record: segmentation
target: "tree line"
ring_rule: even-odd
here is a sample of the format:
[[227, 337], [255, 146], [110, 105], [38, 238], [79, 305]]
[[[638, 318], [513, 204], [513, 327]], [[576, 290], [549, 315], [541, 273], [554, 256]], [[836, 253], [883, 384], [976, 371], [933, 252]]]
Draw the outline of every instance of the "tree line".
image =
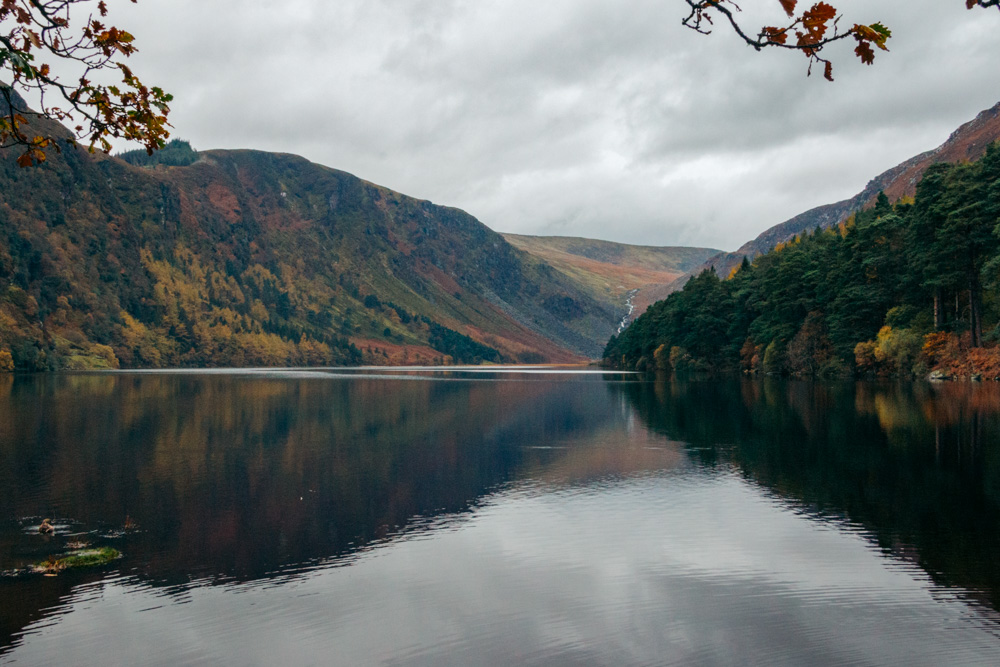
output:
[[691, 279], [682, 290], [655, 304], [605, 347], [604, 363], [614, 367], [645, 370], [737, 370], [785, 374], [835, 376], [851, 374], [920, 375], [935, 370], [944, 374], [1000, 377], [1000, 146], [994, 143], [977, 163], [935, 164], [926, 171], [913, 197], [891, 204], [882, 192], [873, 207], [858, 212], [836, 227], [803, 234], [738, 267], [723, 280], [712, 268]]

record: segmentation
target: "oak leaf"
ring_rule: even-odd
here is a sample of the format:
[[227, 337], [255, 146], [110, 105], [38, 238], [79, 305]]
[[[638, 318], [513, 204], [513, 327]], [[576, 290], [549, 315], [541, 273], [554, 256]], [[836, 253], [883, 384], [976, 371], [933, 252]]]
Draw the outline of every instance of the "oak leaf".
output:
[[874, 58], [874, 53], [871, 48], [870, 44], [866, 41], [860, 41], [856, 47], [855, 52], [865, 65], [869, 65], [873, 64]]
[[762, 35], [766, 36], [768, 41], [777, 44], [785, 44], [787, 41], [787, 34], [786, 29], [783, 29], [771, 26], [762, 28]]
[[821, 40], [827, 30], [827, 23], [836, 17], [836, 9], [827, 3], [819, 2], [802, 15], [802, 25], [808, 32], [811, 38], [817, 41]]

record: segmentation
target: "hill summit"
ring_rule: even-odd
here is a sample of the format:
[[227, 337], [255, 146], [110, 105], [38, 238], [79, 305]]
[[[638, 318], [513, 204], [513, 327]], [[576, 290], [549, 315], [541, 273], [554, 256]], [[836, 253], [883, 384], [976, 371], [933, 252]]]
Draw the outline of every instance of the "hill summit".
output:
[[247, 150], [198, 152], [185, 142], [174, 142], [155, 156], [125, 154], [124, 159], [67, 148], [41, 165], [21, 170], [12, 159], [0, 160], [0, 341], [6, 364], [27, 370], [104, 367], [225, 366], [366, 363], [569, 362], [595, 357], [618, 322], [618, 313], [579, 288], [569, 277], [514, 247], [466, 212], [406, 196], [296, 156]]

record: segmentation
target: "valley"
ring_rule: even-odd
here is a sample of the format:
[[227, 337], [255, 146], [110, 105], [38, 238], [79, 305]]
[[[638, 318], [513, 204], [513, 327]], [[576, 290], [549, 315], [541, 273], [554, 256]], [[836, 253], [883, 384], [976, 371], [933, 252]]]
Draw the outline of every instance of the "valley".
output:
[[501, 236], [464, 211], [413, 198], [296, 156], [248, 150], [197, 151], [181, 140], [151, 157], [138, 151], [115, 157], [68, 148], [42, 164], [23, 169], [11, 161], [0, 162], [0, 367], [30, 371], [123, 368], [582, 362], [598, 357], [627, 310], [624, 294], [630, 290], [670, 281], [716, 252], [706, 249], [644, 248], [604, 242]]
[[[608, 338], [709, 266], [723, 279], [745, 255], [752, 258], [808, 229], [836, 226], [883, 190], [898, 198], [910, 197], [923, 169], [935, 161], [975, 159], [1000, 133], [1000, 104], [958, 129], [945, 144], [880, 175], [853, 199], [813, 209], [769, 230], [731, 254], [708, 248], [636, 246], [592, 239], [496, 233], [465, 211], [406, 196], [349, 174], [291, 155], [249, 150], [197, 150], [179, 140], [151, 157], [140, 151], [113, 157], [68, 149], [37, 166], [24, 169], [7, 160], [0, 167], [0, 370], [245, 366], [454, 364], [469, 363], [581, 363], [600, 357]], [[61, 126], [40, 119], [44, 130], [58, 134]]]
[[575, 237], [529, 236], [506, 233], [503, 237], [515, 247], [532, 255], [561, 272], [597, 300], [620, 312], [620, 323], [640, 313], [649, 305], [657, 300], [656, 295], [703, 262], [716, 255], [719, 251], [707, 248], [637, 246]]

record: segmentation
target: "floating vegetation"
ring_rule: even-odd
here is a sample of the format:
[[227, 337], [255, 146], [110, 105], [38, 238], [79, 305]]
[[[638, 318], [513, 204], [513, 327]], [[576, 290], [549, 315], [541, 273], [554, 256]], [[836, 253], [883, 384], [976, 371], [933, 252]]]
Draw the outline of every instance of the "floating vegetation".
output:
[[105, 565], [121, 557], [121, 553], [116, 549], [108, 547], [97, 549], [88, 549], [76, 550], [61, 558], [50, 557], [47, 561], [34, 564], [30, 569], [35, 573], [54, 574], [67, 569]]

